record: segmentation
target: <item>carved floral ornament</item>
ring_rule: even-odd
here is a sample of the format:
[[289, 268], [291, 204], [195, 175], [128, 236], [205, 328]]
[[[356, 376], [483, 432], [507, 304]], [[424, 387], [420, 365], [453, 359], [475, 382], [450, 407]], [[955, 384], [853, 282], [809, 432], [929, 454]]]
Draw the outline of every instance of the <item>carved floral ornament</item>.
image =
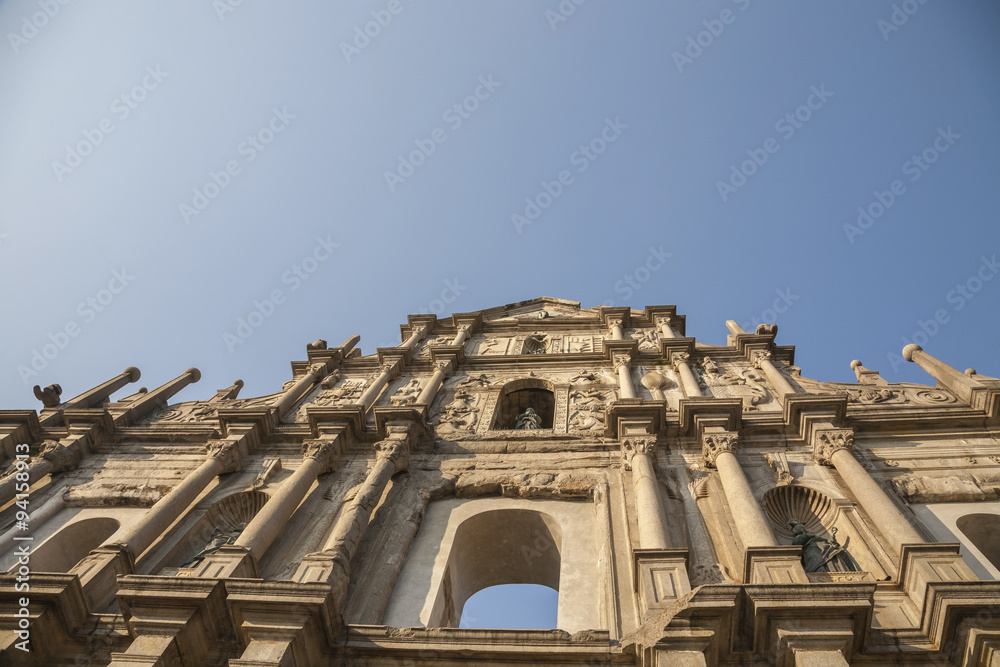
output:
[[769, 351], [759, 351], [753, 351], [752, 360], [753, 367], [758, 370], [761, 370], [764, 361], [771, 361], [772, 357], [772, 353]]
[[834, 454], [841, 449], [845, 449], [849, 452], [853, 451], [854, 443], [854, 434], [852, 429], [832, 429], [818, 432], [814, 441], [814, 458], [820, 464], [829, 466], [832, 465], [831, 459]]
[[716, 461], [719, 455], [726, 452], [734, 455], [738, 452], [739, 436], [735, 433], [726, 432], [720, 433], [705, 434], [702, 440], [703, 450], [706, 466], [710, 468], [716, 467]]
[[240, 469], [242, 464], [239, 447], [235, 442], [223, 440], [214, 440], [208, 442], [206, 446], [207, 457], [217, 460], [223, 464], [223, 472], [234, 472]]
[[686, 352], [672, 352], [670, 358], [671, 364], [674, 370], [679, 370], [679, 366], [683, 364], [687, 364], [690, 359], [690, 354]]
[[631, 470], [631, 464], [632, 460], [637, 453], [650, 457], [651, 463], [655, 461], [656, 449], [656, 440], [655, 436], [640, 437], [628, 437], [621, 441], [621, 450], [623, 466], [626, 470]]
[[338, 465], [338, 451], [333, 441], [325, 440], [307, 440], [303, 442], [302, 451], [302, 455], [303, 459], [311, 458], [317, 461], [322, 467], [323, 471], [332, 471], [337, 469]]

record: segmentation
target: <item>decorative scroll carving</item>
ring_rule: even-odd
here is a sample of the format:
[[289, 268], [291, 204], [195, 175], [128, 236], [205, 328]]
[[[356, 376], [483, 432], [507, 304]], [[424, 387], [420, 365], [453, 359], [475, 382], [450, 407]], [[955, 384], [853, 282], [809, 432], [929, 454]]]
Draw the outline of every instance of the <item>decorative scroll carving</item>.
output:
[[743, 403], [743, 409], [749, 411], [756, 410], [758, 405], [769, 401], [771, 396], [765, 385], [764, 380], [756, 370], [748, 368], [739, 373], [732, 370], [723, 371], [710, 357], [704, 356], [701, 364], [703, 371], [701, 379], [703, 385], [715, 396], [721, 398], [740, 398]]
[[222, 440], [215, 440], [207, 442], [206, 451], [208, 457], [219, 461], [223, 467], [223, 473], [231, 473], [239, 470], [242, 465], [241, 454], [238, 444], [232, 441]]
[[399, 389], [390, 399], [390, 403], [395, 406], [402, 406], [414, 404], [420, 394], [421, 386], [419, 379], [413, 378]]
[[[488, 393], [483, 411], [483, 415], [479, 422], [477, 432], [482, 433], [488, 431], [495, 416], [501, 392], [498, 390], [493, 390]], [[473, 416], [473, 422], [475, 421]]]
[[632, 334], [632, 338], [638, 341], [638, 350], [643, 351], [650, 350], [654, 351], [659, 349], [659, 339], [655, 330], [650, 329], [648, 330], [637, 330]]
[[476, 397], [464, 388], [456, 388], [453, 399], [435, 419], [439, 434], [470, 433], [474, 432], [479, 411]]
[[815, 437], [814, 446], [814, 457], [816, 461], [822, 465], [831, 466], [832, 464], [831, 459], [835, 452], [845, 448], [849, 451], [853, 451], [854, 443], [854, 435], [852, 430], [848, 429], [832, 429], [818, 432]]
[[702, 450], [707, 468], [716, 468], [716, 461], [719, 455], [726, 452], [737, 454], [739, 443], [738, 433], [720, 433], [704, 434], [702, 441]]
[[569, 390], [567, 387], [561, 387], [555, 390], [555, 401], [553, 421], [553, 431], [556, 433], [567, 433]]
[[153, 412], [145, 421], [149, 422], [160, 421], [164, 422], [187, 423], [214, 420], [217, 415], [218, 403], [197, 401], [199, 402], [188, 402], [162, 408]]
[[570, 430], [587, 432], [602, 431], [605, 426], [605, 416], [607, 396], [605, 392], [598, 389], [580, 389], [572, 392], [569, 397], [573, 399], [572, 410], [569, 425]]
[[910, 402], [906, 396], [888, 388], [875, 388], [871, 383], [868, 387], [858, 390], [848, 390], [848, 401], [866, 404], [887, 403], [897, 403], [901, 404]]
[[506, 338], [487, 338], [479, 343], [477, 354], [482, 355], [501, 355], [506, 353], [510, 339]]

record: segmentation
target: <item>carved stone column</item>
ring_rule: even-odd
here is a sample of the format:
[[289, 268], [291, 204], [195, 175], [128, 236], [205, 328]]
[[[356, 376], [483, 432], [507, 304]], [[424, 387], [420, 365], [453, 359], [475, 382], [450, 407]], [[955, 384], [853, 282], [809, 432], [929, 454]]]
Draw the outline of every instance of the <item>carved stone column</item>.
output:
[[669, 535], [665, 515], [659, 498], [658, 485], [654, 468], [656, 449], [656, 437], [629, 437], [621, 441], [623, 466], [631, 472], [635, 497], [640, 549], [669, 549]]
[[736, 457], [738, 446], [738, 434], [721, 430], [708, 432], [702, 435], [703, 453], [707, 467], [718, 468], [723, 488], [742, 542], [746, 548], [762, 546], [774, 546], [778, 545], [767, 519], [753, 495], [747, 479]]
[[630, 371], [631, 357], [626, 354], [616, 354], [614, 357], [614, 363], [618, 376], [619, 381], [620, 397], [629, 399], [635, 398], [635, 394]]
[[130, 366], [117, 376], [73, 398], [58, 406], [63, 409], [83, 409], [98, 406], [113, 393], [128, 384], [139, 380], [141, 375], [139, 369]]
[[238, 441], [218, 440], [207, 443], [207, 458], [199, 467], [184, 478], [180, 483], [153, 505], [143, 518], [131, 527], [115, 542], [128, 551], [133, 559], [137, 559], [180, 515], [204, 490], [218, 475], [239, 470], [242, 464], [242, 455]]
[[42, 443], [38, 455], [30, 459], [16, 458], [14, 470], [0, 481], [0, 505], [6, 504], [15, 498], [19, 487], [24, 489], [23, 484], [27, 483], [29, 487], [39, 480], [49, 474], [55, 474], [76, 468], [82, 454], [77, 447], [72, 449], [54, 440], [47, 440]]
[[452, 360], [444, 361], [435, 361], [435, 372], [420, 393], [416, 401], [417, 404], [426, 405], [430, 405], [433, 401], [442, 384], [447, 376], [452, 372], [453, 364]]
[[898, 555], [903, 544], [921, 544], [925, 541], [896, 507], [891, 500], [859, 462], [853, 457], [854, 435], [851, 429], [817, 430], [814, 435], [813, 450], [816, 461], [823, 465], [832, 466], [836, 469], [855, 498], [872, 519], [875, 525], [891, 543], [890, 552]]
[[902, 355], [905, 360], [916, 363], [933, 377], [944, 387], [956, 395], [959, 399], [973, 407], [982, 408], [981, 400], [976, 400], [977, 396], [986, 392], [987, 385], [976, 379], [975, 373], [965, 374], [927, 353], [918, 344], [909, 344], [903, 348]]
[[323, 364], [312, 364], [306, 374], [297, 380], [293, 385], [283, 392], [281, 396], [274, 402], [274, 406], [278, 413], [279, 419], [286, 414], [289, 409], [303, 396], [322, 378], [326, 371], [326, 366]]
[[341, 441], [339, 436], [331, 440], [308, 440], [303, 443], [301, 465], [281, 486], [254, 517], [235, 541], [234, 546], [243, 547], [256, 563], [263, 555], [283, 528], [310, 488], [320, 474], [337, 469], [341, 452]]
[[674, 338], [678, 337], [671, 325], [671, 317], [667, 316], [663, 316], [655, 318], [655, 322], [657, 325], [663, 338]]
[[412, 328], [410, 336], [398, 347], [402, 349], [413, 349], [425, 335], [426, 331], [426, 327], [419, 325]]
[[469, 337], [471, 332], [471, 326], [467, 324], [459, 326], [458, 332], [455, 338], [450, 345], [454, 346], [462, 346], [466, 341]]
[[608, 318], [607, 322], [610, 328], [611, 338], [613, 340], [623, 340], [623, 330], [622, 328], [623, 322], [622, 318]]
[[754, 368], [761, 370], [771, 385], [775, 393], [777, 399], [783, 403], [784, 396], [787, 394], [796, 393], [795, 389], [781, 372], [777, 368], [771, 360], [772, 354], [768, 351], [757, 350], [752, 353], [752, 361]]
[[128, 409], [115, 420], [116, 424], [136, 423], [155, 410], [166, 406], [170, 398], [185, 387], [200, 380], [201, 374], [197, 368], [188, 368], [179, 376], [128, 404]]
[[367, 411], [375, 401], [380, 393], [387, 383], [398, 375], [400, 366], [400, 360], [387, 362], [382, 365], [379, 375], [355, 403]]
[[673, 351], [670, 355], [670, 360], [673, 367], [680, 377], [682, 387], [686, 397], [690, 397], [701, 396], [702, 394], [699, 384], [689, 364], [690, 357], [689, 353], [685, 352]]

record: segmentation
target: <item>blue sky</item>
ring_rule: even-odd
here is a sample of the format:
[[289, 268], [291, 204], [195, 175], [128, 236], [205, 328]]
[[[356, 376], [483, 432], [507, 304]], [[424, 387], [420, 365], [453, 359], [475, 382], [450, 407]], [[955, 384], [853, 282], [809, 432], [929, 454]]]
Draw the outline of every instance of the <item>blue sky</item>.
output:
[[0, 3], [0, 146], [0, 315], [3, 333], [0, 404], [7, 408], [39, 407], [30, 386], [58, 382], [68, 398], [135, 364], [151, 388], [197, 365], [204, 377], [177, 398], [202, 398], [242, 377], [247, 397], [277, 390], [308, 341], [361, 335], [363, 352], [396, 343], [408, 312], [466, 312], [544, 295], [582, 301], [582, 306], [676, 304], [699, 341], [725, 344], [725, 320], [778, 322], [778, 343], [795, 345], [804, 376], [850, 382], [855, 357], [891, 381], [931, 381], [920, 369], [895, 357], [908, 340], [957, 368], [998, 376], [999, 233], [996, 192], [1000, 167], [1000, 6], [987, 0], [845, 0], [825, 3], [737, 1], [683, 2], [570, 0], [307, 2], [60, 3], [56, 0], [17, 0]]

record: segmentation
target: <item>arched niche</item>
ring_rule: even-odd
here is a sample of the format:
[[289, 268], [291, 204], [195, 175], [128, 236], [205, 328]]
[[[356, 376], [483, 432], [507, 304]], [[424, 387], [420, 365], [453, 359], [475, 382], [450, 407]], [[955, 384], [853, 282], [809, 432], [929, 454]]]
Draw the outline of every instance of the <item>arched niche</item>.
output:
[[957, 527], [990, 562], [995, 567], [1000, 569], [1000, 514], [976, 513], [962, 516], [956, 522]]
[[506, 383], [502, 389], [496, 416], [494, 422], [494, 429], [515, 429], [518, 416], [526, 411], [530, 407], [541, 417], [541, 429], [552, 429], [555, 415], [555, 387], [551, 382], [537, 378], [523, 378]]
[[254, 490], [231, 494], [214, 503], [188, 532], [171, 550], [163, 562], [171, 569], [181, 567], [188, 563], [212, 541], [216, 531], [233, 535], [251, 521], [269, 499], [266, 493]]
[[109, 517], [91, 517], [70, 523], [62, 528], [31, 553], [30, 558], [31, 571], [42, 572], [68, 572], [93, 549], [101, 545], [119, 529], [121, 523], [116, 519]]
[[562, 544], [562, 531], [557, 521], [547, 513], [526, 509], [497, 509], [474, 514], [463, 521], [456, 530], [447, 563], [431, 613], [429, 627], [457, 627], [466, 601], [477, 592], [490, 587], [506, 584], [537, 584], [559, 591]]

